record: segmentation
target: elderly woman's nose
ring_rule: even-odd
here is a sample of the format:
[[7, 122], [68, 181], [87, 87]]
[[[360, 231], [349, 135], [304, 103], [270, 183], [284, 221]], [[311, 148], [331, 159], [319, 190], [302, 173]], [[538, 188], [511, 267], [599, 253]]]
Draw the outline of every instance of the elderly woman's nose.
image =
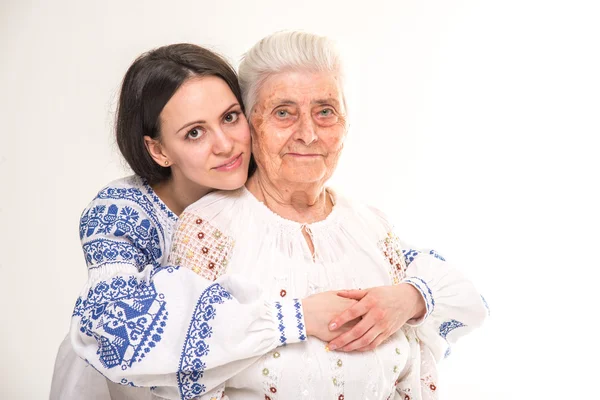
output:
[[233, 150], [234, 144], [233, 140], [226, 133], [219, 129], [214, 131], [213, 152], [216, 154], [225, 154], [229, 153]]
[[318, 137], [316, 133], [315, 124], [310, 113], [307, 115], [302, 115], [299, 121], [298, 126], [295, 132], [294, 139], [302, 141], [305, 145], [309, 145], [316, 141]]

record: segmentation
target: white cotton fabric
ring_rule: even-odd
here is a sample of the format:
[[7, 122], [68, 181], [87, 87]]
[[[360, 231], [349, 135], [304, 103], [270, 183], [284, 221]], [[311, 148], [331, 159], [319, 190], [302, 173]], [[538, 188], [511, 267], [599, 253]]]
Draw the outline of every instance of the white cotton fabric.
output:
[[[325, 220], [311, 224], [302, 224], [285, 219], [272, 212], [246, 189], [231, 192], [220, 192], [209, 194], [188, 208], [181, 217], [173, 242], [174, 248], [170, 261], [196, 271], [199, 275], [206, 276], [207, 263], [197, 257], [200, 240], [197, 235], [206, 230], [218, 230], [223, 233], [220, 241], [236, 243], [221, 274], [234, 274], [241, 277], [248, 286], [262, 288], [264, 300], [273, 302], [287, 298], [301, 298], [323, 291], [380, 286], [393, 284], [397, 269], [383, 253], [381, 244], [390, 238], [397, 241], [383, 213], [332, 193], [335, 204], [331, 213]], [[218, 398], [223, 392], [231, 400], [274, 399], [435, 399], [437, 391], [436, 360], [444, 354], [448, 343], [436, 333], [440, 320], [459, 318], [464, 321], [480, 323], [485, 314], [480, 297], [469, 282], [433, 255], [413, 252], [413, 261], [401, 268], [408, 278], [414, 275], [420, 278], [409, 284], [420, 285], [427, 302], [432, 305], [427, 318], [396, 333], [374, 351], [347, 353], [325, 351], [325, 343], [313, 337], [269, 351], [245, 369], [236, 373], [208, 374], [206, 380], [208, 392], [202, 399]], [[217, 344], [231, 333], [228, 327], [223, 330], [214, 330], [211, 342]], [[313, 257], [302, 233], [303, 229], [309, 233], [316, 252]], [[214, 348], [225, 356], [231, 349], [224, 345]], [[449, 310], [455, 311], [453, 315], [444, 315]], [[232, 320], [242, 316], [231, 315]]]
[[[389, 237], [389, 224], [381, 213], [334, 195], [336, 206], [326, 220], [308, 226], [317, 252], [314, 261], [299, 231], [303, 226], [276, 216], [245, 189], [227, 193], [212, 193], [190, 207], [179, 221], [141, 178], [133, 176], [112, 183], [100, 192], [83, 213], [80, 230], [89, 276], [74, 310], [70, 332], [60, 347], [55, 366], [50, 400], [92, 399], [97, 400], [215, 399], [342, 399], [429, 399], [436, 394], [423, 389], [435, 386], [435, 363], [447, 352], [447, 345], [481, 324], [487, 314], [477, 290], [451, 266], [426, 252], [411, 252], [401, 258], [406, 270], [406, 282], [420, 289], [428, 305], [428, 317], [403, 330], [373, 352], [345, 354], [324, 351], [324, 344], [313, 338], [304, 338], [303, 311], [295, 299], [326, 290], [396, 284], [397, 274], [381, 251], [381, 241]], [[199, 215], [221, 235], [214, 235], [211, 249], [218, 249], [221, 263], [208, 272], [198, 261], [186, 266], [185, 239], [184, 221]], [[178, 229], [177, 248], [169, 258], [173, 230]], [[118, 312], [135, 310], [127, 322]], [[150, 348], [146, 345], [157, 332], [161, 335]], [[156, 331], [159, 322], [165, 322], [164, 331]]]

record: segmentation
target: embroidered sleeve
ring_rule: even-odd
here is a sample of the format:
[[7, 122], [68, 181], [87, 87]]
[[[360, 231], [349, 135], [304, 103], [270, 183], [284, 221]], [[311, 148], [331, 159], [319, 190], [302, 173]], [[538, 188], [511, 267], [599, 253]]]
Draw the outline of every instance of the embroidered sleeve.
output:
[[[143, 207], [95, 204], [83, 214], [80, 230], [91, 277], [76, 303], [71, 322], [70, 337], [74, 352], [111, 381], [124, 385], [149, 387], [157, 396], [168, 399], [192, 399], [215, 390], [238, 371], [254, 362], [257, 358], [280, 345], [306, 340], [301, 303], [293, 299], [276, 303], [264, 302], [260, 289], [235, 276], [224, 274], [222, 269], [208, 275], [197, 274], [191, 269], [168, 265], [156, 266], [162, 253], [158, 245], [161, 228], [154, 223], [152, 216]], [[213, 258], [202, 258], [206, 263], [221, 261], [234, 244], [226, 241], [221, 253]], [[217, 254], [221, 242], [216, 240], [206, 245]], [[206, 270], [211, 271], [210, 264], [205, 264]]]
[[404, 252], [407, 265], [406, 276], [403, 281], [414, 286], [422, 295], [426, 304], [426, 316], [418, 321], [409, 321], [408, 324], [418, 329], [419, 338], [429, 346], [436, 359], [450, 355], [450, 346], [460, 338], [483, 324], [488, 314], [485, 302], [471, 281], [434, 251], [420, 251], [411, 249]]

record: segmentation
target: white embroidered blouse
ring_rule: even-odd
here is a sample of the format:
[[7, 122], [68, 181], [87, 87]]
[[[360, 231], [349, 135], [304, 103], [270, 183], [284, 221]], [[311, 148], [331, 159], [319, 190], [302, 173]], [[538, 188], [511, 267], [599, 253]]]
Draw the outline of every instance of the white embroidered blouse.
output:
[[[178, 219], [138, 176], [117, 180], [102, 190], [81, 215], [80, 236], [90, 275], [73, 312], [70, 334], [61, 347], [56, 362], [50, 399], [208, 399], [221, 397], [236, 399], [321, 399], [325, 393], [348, 399], [360, 398], [353, 390], [369, 392], [367, 398], [384, 398], [393, 391], [396, 376], [401, 378], [397, 388], [404, 398], [421, 398], [413, 383], [419, 380], [435, 392], [434, 376], [426, 377], [412, 360], [424, 348], [439, 360], [449, 344], [481, 324], [486, 314], [480, 294], [455, 269], [435, 255], [406, 248], [388, 233], [386, 218], [367, 208], [356, 208], [339, 196], [334, 211], [326, 220], [309, 226], [318, 255], [315, 261], [306, 256], [306, 243], [296, 239], [286, 242], [297, 234], [299, 225], [275, 216], [244, 189], [229, 194], [215, 193], [200, 200], [182, 215], [176, 247], [170, 258], [171, 237]], [[359, 354], [324, 353], [323, 344], [305, 335], [299, 298], [321, 290], [389, 284], [403, 278], [405, 265], [408, 281], [421, 291], [428, 305], [428, 315], [417, 328], [398, 335], [362, 360]], [[372, 240], [356, 247], [360, 240]]]
[[[325, 220], [311, 224], [302, 224], [284, 219], [271, 211], [243, 187], [237, 191], [211, 193], [192, 205], [180, 216], [168, 263], [192, 270], [209, 284], [209, 297], [218, 296], [204, 303], [214, 317], [201, 328], [206, 333], [188, 345], [197, 351], [187, 362], [206, 366], [195, 382], [201, 387], [201, 399], [226, 398], [232, 400], [275, 399], [407, 399], [437, 399], [436, 361], [446, 352], [448, 334], [459, 326], [464, 333], [481, 323], [486, 314], [482, 299], [472, 285], [433, 252], [424, 253], [408, 248], [394, 234], [385, 216], [373, 208], [354, 203], [333, 193], [334, 207]], [[403, 282], [411, 284], [421, 292], [426, 301], [427, 313], [423, 321], [417, 321], [394, 335], [373, 351], [348, 353], [328, 351], [320, 340], [305, 335], [300, 299], [321, 291], [399, 284]], [[277, 339], [274, 344], [263, 320], [276, 317]], [[315, 250], [312, 254], [303, 234], [303, 229], [310, 237]], [[228, 285], [218, 284], [229, 278]]]

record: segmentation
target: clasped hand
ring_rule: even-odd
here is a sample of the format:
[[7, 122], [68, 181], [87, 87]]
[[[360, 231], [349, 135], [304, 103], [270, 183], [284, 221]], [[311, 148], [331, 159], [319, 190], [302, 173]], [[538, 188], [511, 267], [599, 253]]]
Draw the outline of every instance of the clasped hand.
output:
[[421, 318], [425, 313], [425, 303], [420, 293], [411, 284], [401, 284], [392, 286], [382, 286], [361, 290], [332, 291], [315, 294], [304, 299], [303, 304], [307, 334], [328, 343], [328, 349], [348, 352], [353, 351], [366, 351], [373, 350], [389, 337], [400, 329], [408, 320]]

